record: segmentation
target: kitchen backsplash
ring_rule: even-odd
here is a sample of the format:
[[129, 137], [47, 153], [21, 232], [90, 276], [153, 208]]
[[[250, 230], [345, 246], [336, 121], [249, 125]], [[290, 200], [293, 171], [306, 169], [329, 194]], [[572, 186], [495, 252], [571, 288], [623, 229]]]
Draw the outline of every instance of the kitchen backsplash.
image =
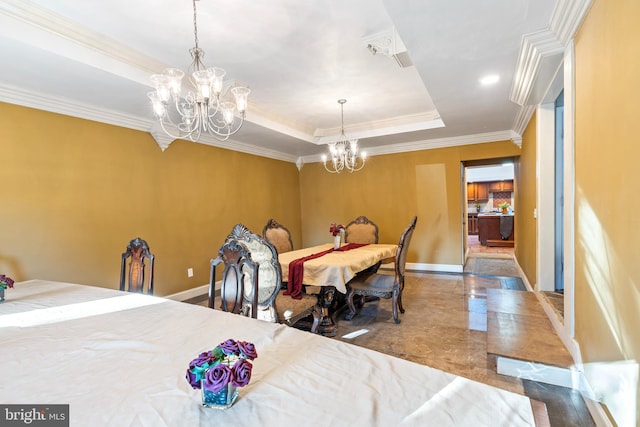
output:
[[[504, 202], [508, 202], [513, 210], [513, 197], [512, 199], [513, 192], [493, 192], [489, 194], [489, 200], [486, 202], [480, 202], [480, 208], [479, 212], [490, 212], [500, 210], [499, 205]], [[476, 202], [468, 202], [468, 212], [473, 213], [478, 211], [476, 208]]]

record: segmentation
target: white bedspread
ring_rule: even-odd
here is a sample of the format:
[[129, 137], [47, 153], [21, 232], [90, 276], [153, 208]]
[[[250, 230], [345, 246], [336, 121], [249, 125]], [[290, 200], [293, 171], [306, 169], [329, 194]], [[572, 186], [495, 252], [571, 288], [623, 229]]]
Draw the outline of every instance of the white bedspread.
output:
[[[36, 280], [19, 283], [7, 292], [8, 301], [0, 306], [0, 404], [69, 404], [71, 427], [96, 426], [200, 426], [350, 426], [525, 426], [534, 424], [529, 398], [421, 365], [285, 326], [251, 319], [202, 307], [164, 299], [86, 286]], [[223, 411], [201, 407], [199, 390], [193, 390], [184, 378], [188, 363], [201, 352], [208, 350], [228, 338], [253, 342], [258, 352], [250, 385], [240, 389], [240, 396], [231, 409]]]

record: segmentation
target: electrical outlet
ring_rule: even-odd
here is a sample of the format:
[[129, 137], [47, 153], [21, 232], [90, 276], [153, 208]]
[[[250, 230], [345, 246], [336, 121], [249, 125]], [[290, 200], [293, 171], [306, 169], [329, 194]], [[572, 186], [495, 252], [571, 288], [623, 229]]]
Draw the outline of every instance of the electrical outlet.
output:
[[193, 268], [188, 268], [187, 271], [187, 276], [189, 277], [193, 277]]

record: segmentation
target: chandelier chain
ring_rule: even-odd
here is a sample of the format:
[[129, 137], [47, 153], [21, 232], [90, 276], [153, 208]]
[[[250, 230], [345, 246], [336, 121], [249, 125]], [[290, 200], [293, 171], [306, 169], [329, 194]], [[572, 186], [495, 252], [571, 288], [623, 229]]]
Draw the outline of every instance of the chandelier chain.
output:
[[341, 132], [342, 136], [346, 139], [345, 133], [344, 130], [344, 103], [347, 101], [343, 99], [341, 99], [337, 102], [339, 102], [341, 106]]
[[199, 50], [199, 43], [197, 27], [197, 17], [196, 4], [196, 0], [193, 0], [193, 18], [194, 34], [195, 48]]

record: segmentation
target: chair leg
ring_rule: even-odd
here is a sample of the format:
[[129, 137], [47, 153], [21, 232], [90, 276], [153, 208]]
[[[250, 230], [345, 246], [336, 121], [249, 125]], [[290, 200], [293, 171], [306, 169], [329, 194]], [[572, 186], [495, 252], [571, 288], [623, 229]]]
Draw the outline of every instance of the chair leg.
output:
[[404, 313], [405, 311], [404, 307], [403, 309], [402, 298], [402, 290], [399, 290], [398, 293], [398, 306], [401, 313]]
[[310, 331], [312, 333], [317, 333], [321, 318], [321, 314], [318, 307], [314, 307], [312, 310], [313, 322]]
[[396, 324], [400, 323], [400, 320], [398, 316], [399, 295], [399, 293], [398, 289], [394, 289], [392, 297], [392, 312], [394, 320]]
[[356, 308], [353, 300], [355, 292], [352, 288], [349, 288], [345, 298], [346, 298], [346, 302], [349, 310], [343, 317], [344, 320], [352, 320], [356, 313]]

